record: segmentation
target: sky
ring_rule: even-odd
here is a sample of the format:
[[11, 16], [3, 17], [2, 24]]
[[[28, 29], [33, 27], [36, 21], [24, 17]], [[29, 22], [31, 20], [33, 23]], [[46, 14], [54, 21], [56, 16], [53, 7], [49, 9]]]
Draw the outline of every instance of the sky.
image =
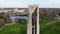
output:
[[17, 8], [15, 7], [20, 8], [27, 8], [29, 4], [30, 5], [31, 4], [35, 4], [39, 5], [40, 8], [60, 8], [60, 0], [0, 0], [0, 8], [13, 8], [11, 7], [15, 8], [13, 7]]

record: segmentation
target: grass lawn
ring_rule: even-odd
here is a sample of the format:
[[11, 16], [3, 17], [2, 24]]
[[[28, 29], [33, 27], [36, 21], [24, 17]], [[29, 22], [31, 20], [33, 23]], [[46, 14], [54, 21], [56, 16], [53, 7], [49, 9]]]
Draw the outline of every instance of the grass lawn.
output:
[[[50, 20], [42, 18], [40, 18], [39, 22], [40, 20], [40, 34], [60, 34], [60, 20]], [[0, 34], [27, 34], [27, 28], [26, 24], [15, 24], [11, 25], [8, 25], [4, 26], [0, 32]]]
[[42, 18], [40, 20], [40, 34], [60, 34], [60, 20], [50, 20]]
[[0, 34], [26, 34], [26, 24], [11, 24], [13, 25], [8, 25], [4, 26], [0, 32]]

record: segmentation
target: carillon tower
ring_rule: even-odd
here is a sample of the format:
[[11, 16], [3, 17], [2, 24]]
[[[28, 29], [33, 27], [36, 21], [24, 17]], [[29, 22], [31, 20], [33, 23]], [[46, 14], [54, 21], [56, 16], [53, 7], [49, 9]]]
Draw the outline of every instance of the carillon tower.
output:
[[29, 12], [28, 17], [29, 21], [28, 19], [27, 31], [27, 34], [39, 34], [39, 10], [38, 5], [29, 5]]

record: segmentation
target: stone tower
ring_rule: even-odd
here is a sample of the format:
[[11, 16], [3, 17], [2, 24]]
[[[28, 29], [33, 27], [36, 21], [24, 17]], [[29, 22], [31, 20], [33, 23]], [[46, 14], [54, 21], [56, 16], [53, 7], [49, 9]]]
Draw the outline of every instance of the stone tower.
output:
[[27, 34], [39, 34], [39, 10], [38, 5], [29, 5], [29, 12], [28, 19], [29, 17], [27, 28]]

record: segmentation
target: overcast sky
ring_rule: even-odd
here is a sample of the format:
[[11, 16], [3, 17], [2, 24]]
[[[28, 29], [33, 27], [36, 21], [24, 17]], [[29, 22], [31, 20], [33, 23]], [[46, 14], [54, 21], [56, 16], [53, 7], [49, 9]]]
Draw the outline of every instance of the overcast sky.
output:
[[42, 8], [60, 8], [60, 0], [0, 0], [0, 8], [4, 7], [8, 8], [6, 7], [18, 7], [23, 8], [28, 7], [29, 4], [39, 4], [39, 7]]

